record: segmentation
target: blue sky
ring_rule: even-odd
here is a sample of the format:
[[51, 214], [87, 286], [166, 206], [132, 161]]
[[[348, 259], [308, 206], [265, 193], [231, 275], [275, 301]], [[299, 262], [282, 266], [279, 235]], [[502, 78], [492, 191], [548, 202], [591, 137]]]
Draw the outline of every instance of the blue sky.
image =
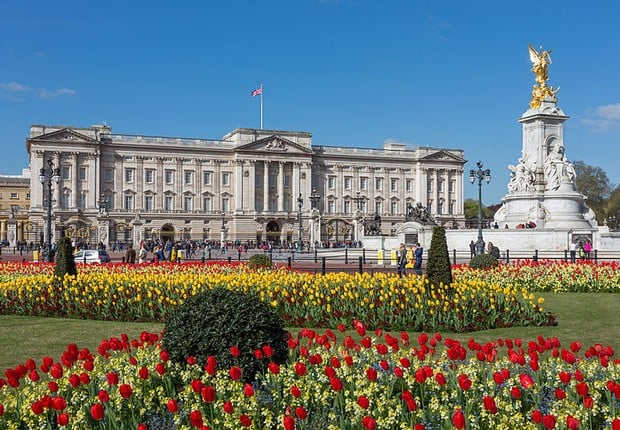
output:
[[[521, 125], [515, 121], [527, 110], [534, 79], [526, 45], [553, 49], [548, 84], [559, 88], [558, 104], [570, 118], [565, 124], [566, 157], [605, 169], [613, 184], [620, 184], [620, 25], [620, 4], [615, 1], [479, 1], [405, 0], [157, 1], [50, 1], [4, 0], [0, 6], [0, 174], [18, 174], [28, 163], [25, 143], [31, 124], [87, 126], [106, 122], [117, 133], [218, 139], [236, 127], [260, 127], [259, 97], [252, 98], [249, 92], [264, 83], [264, 128], [312, 132], [314, 145], [380, 147], [389, 139], [413, 145], [464, 149], [467, 173], [479, 159], [492, 171], [493, 181], [482, 190], [485, 204], [498, 203], [507, 192], [508, 164], [515, 164], [521, 152]], [[477, 186], [465, 182], [466, 197], [477, 198]]]

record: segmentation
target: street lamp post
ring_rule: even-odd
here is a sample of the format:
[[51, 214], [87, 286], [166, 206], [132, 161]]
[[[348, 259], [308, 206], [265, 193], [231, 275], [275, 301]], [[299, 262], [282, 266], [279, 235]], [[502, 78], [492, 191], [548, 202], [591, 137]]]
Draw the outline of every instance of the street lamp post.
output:
[[482, 254], [484, 253], [485, 245], [482, 234], [482, 184], [484, 179], [488, 184], [491, 179], [490, 169], [482, 170], [483, 164], [480, 160], [476, 163], [478, 168], [476, 172], [476, 170], [471, 169], [469, 178], [471, 183], [474, 184], [475, 181], [478, 180], [478, 186], [479, 190], [478, 197], [478, 236], [477, 241], [475, 245], [476, 251], [476, 255]]
[[301, 209], [302, 211], [303, 201], [302, 194], [300, 193], [298, 199], [297, 197], [298, 209], [298, 234], [297, 249], [300, 254], [302, 251], [302, 214]]
[[[46, 230], [45, 247], [43, 251], [44, 255], [44, 261], [49, 262], [53, 262], [52, 241], [51, 221], [52, 197], [52, 184], [54, 183], [58, 184], [60, 180], [60, 168], [54, 168], [52, 160], [50, 158], [47, 162], [48, 168], [42, 167], [40, 171], [39, 179], [43, 186], [44, 192], [43, 198], [46, 205]], [[47, 189], [47, 201], [45, 201], [45, 192]]]
[[320, 198], [320, 196], [316, 190], [317, 189], [313, 189], [310, 196], [309, 195], [309, 199], [311, 203], [311, 209], [316, 209], [318, 201]]

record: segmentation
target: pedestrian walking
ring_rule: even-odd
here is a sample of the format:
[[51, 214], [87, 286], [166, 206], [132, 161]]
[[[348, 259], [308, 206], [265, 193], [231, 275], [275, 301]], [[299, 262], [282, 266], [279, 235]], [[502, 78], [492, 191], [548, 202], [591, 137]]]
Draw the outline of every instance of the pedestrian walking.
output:
[[418, 241], [414, 252], [415, 261], [414, 266], [414, 272], [418, 275], [422, 275], [422, 268], [423, 252], [423, 248], [420, 244]]

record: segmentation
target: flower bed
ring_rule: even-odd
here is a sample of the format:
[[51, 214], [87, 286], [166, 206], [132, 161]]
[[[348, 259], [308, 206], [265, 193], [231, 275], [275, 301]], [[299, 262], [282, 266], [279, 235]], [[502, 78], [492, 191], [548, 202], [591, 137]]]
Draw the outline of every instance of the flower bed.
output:
[[483, 270], [470, 268], [466, 265], [458, 265], [453, 268], [453, 276], [458, 279], [481, 279], [488, 283], [535, 292], [611, 292], [616, 293], [620, 292], [620, 265], [616, 262], [610, 262], [596, 263], [592, 261], [580, 261], [574, 263], [552, 260], [541, 260], [537, 262], [532, 260], [518, 260], [510, 264], [501, 264], [494, 268]]
[[439, 331], [462, 332], [492, 328], [529, 325], [536, 326], [554, 324], [554, 318], [542, 308], [543, 300], [526, 290], [464, 276], [456, 279], [451, 286], [432, 286], [424, 276], [399, 277], [393, 274], [361, 274], [330, 273], [323, 276], [286, 270], [250, 271], [245, 264], [184, 264], [83, 266], [76, 278], [66, 277], [60, 287], [55, 286], [51, 272], [45, 270], [20, 276], [12, 276], [9, 270], [17, 270], [18, 266], [10, 266], [1, 277], [5, 280], [0, 283], [0, 313], [39, 316], [59, 316], [77, 318], [132, 321], [164, 321], [173, 309], [190, 296], [207, 288], [222, 287], [239, 291], [254, 291], [266, 302], [274, 306], [288, 326], [335, 327], [338, 323], [351, 324], [354, 319], [364, 320], [371, 326], [392, 330]]
[[341, 345], [335, 345], [335, 334], [328, 330], [321, 334], [307, 328], [289, 340], [290, 360], [287, 365], [274, 365], [266, 355], [268, 347], [256, 352], [264, 357], [264, 373], [252, 384], [244, 382], [238, 368], [218, 368], [216, 362], [192, 363], [186, 368], [171, 363], [160, 348], [159, 335], [144, 333], [139, 340], [130, 341], [124, 336], [103, 341], [95, 354], [71, 344], [58, 362], [47, 356], [40, 364], [30, 360], [14, 369], [9, 369], [0, 381], [0, 428], [125, 429], [316, 429], [555, 429], [620, 429], [620, 364], [612, 359], [613, 351], [598, 344], [585, 350], [576, 341], [566, 348], [553, 338], [524, 343], [517, 339], [506, 339], [482, 345], [471, 339], [466, 345], [437, 335], [430, 337], [426, 333], [411, 341], [406, 333], [396, 336], [381, 332], [367, 333], [364, 325], [356, 321], [355, 326], [359, 336], [347, 336]]

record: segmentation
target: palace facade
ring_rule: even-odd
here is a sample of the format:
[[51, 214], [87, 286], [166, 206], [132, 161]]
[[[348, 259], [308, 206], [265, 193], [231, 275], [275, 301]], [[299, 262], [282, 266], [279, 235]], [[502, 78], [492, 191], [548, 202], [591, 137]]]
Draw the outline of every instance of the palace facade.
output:
[[[385, 143], [382, 149], [313, 145], [311, 133], [240, 128], [217, 140], [114, 134], [110, 126], [98, 125], [87, 128], [34, 125], [25, 144], [30, 157], [30, 233], [37, 241], [44, 230], [47, 214], [47, 188], [39, 181], [39, 174], [57, 168], [58, 177], [51, 182], [52, 241], [61, 234], [91, 243], [135, 242], [143, 239], [182, 240], [222, 240], [296, 242], [300, 234], [304, 242], [342, 242], [360, 240], [364, 230], [354, 229], [354, 223], [381, 216], [381, 234], [391, 235], [404, 222], [407, 208], [419, 204], [424, 206], [438, 223], [450, 228], [463, 225], [463, 150], [422, 147], [412, 148], [400, 143]], [[316, 235], [309, 234], [318, 226]]]

